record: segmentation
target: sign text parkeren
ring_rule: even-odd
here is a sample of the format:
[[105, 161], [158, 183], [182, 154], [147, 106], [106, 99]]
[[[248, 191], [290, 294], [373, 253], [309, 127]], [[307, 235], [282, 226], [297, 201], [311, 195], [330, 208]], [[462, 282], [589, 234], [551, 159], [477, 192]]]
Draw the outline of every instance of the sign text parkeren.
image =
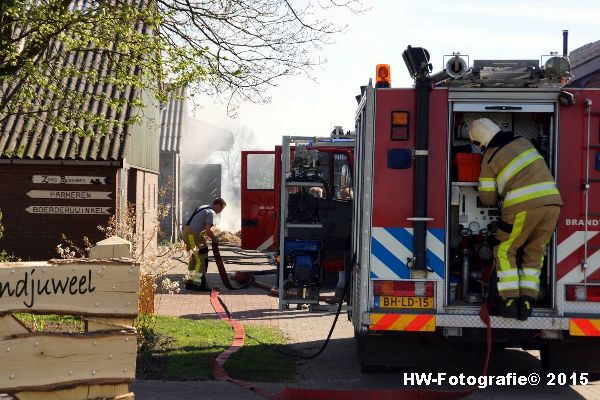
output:
[[90, 269], [87, 273], [64, 277], [60, 279], [56, 278], [38, 278], [34, 276], [36, 269], [34, 268], [29, 271], [25, 272], [22, 278], [18, 280], [12, 286], [13, 281], [0, 282], [0, 301], [4, 298], [9, 297], [24, 298], [23, 303], [27, 308], [32, 308], [38, 296], [46, 296], [59, 294], [76, 296], [94, 292], [96, 288], [92, 283], [92, 270]]

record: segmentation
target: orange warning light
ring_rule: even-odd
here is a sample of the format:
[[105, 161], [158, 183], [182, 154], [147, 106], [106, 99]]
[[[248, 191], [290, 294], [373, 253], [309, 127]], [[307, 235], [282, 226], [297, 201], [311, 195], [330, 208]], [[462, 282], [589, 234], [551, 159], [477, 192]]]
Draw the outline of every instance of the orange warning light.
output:
[[376, 67], [376, 88], [388, 87], [392, 86], [391, 85], [391, 77], [390, 66], [387, 64], [378, 64]]
[[393, 111], [392, 114], [392, 125], [400, 126], [404, 126], [408, 125], [408, 112], [398, 111]]

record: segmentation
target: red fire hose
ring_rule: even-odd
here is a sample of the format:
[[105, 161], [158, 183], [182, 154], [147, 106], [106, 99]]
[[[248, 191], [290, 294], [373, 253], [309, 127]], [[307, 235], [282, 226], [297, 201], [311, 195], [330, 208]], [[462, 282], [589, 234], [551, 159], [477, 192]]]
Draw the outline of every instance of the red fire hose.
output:
[[[215, 379], [219, 381], [227, 381], [252, 391], [268, 399], [275, 400], [417, 400], [447, 400], [463, 398], [475, 392], [478, 388], [473, 388], [457, 391], [424, 390], [420, 389], [382, 389], [360, 390], [323, 390], [292, 388], [286, 388], [276, 393], [269, 392], [248, 382], [232, 378], [227, 373], [224, 366], [229, 357], [240, 349], [244, 345], [245, 333], [244, 327], [238, 322], [230, 318], [219, 298], [219, 293], [218, 289], [213, 289], [210, 298], [211, 304], [220, 319], [229, 324], [234, 332], [234, 338], [231, 347], [219, 355], [213, 362], [213, 374]], [[486, 353], [482, 375], [487, 375], [492, 344], [490, 318], [487, 303], [483, 302], [479, 316], [486, 326]], [[234, 289], [229, 280], [217, 244], [213, 242], [213, 253], [223, 284], [230, 289]], [[240, 288], [250, 286], [254, 280], [252, 277]]]

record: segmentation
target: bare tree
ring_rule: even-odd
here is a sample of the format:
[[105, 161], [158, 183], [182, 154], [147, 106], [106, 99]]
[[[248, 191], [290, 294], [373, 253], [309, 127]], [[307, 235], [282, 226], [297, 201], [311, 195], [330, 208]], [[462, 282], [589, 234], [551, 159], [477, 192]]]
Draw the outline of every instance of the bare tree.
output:
[[218, 152], [216, 156], [217, 161], [221, 164], [225, 174], [225, 178], [228, 185], [235, 189], [236, 192], [239, 191], [241, 179], [241, 151], [250, 149], [252, 144], [255, 140], [255, 135], [248, 127], [242, 127], [232, 133], [234, 140], [231, 148], [227, 151]]
[[[172, 11], [173, 17], [164, 21], [161, 32], [170, 44], [190, 50], [190, 60], [194, 60], [194, 68], [200, 68], [207, 76], [207, 80], [187, 82], [199, 92], [205, 92], [226, 98], [230, 111], [234, 111], [240, 100], [256, 102], [270, 101], [265, 89], [276, 84], [276, 79], [283, 76], [309, 72], [311, 68], [324, 61], [316, 55], [331, 39], [332, 35], [339, 32], [344, 28], [325, 19], [326, 11], [331, 8], [344, 7], [358, 13], [362, 7], [358, 0], [325, 0], [325, 2], [276, 0], [231, 0], [227, 1], [211, 0], [198, 1], [190, 0], [157, 0], [163, 14]], [[192, 72], [187, 70], [179, 76], [185, 80]]]
[[[328, 21], [328, 11], [340, 7], [356, 12], [362, 11], [362, 5], [356, 0], [174, 0], [0, 0], [0, 126], [10, 118], [28, 118], [41, 113], [45, 119], [52, 118], [53, 129], [91, 135], [112, 129], [123, 106], [131, 103], [140, 106], [140, 90], [153, 91], [159, 101], [165, 101], [168, 95], [163, 85], [166, 81], [173, 94], [186, 85], [191, 88], [190, 95], [201, 93], [217, 96], [227, 103], [231, 114], [241, 101], [262, 102], [269, 101], [267, 90], [284, 76], [310, 72], [312, 67], [324, 61], [317, 54], [343, 27]], [[93, 112], [100, 107], [112, 108], [115, 118], [100, 118]], [[132, 89], [131, 94], [121, 102], [115, 102], [115, 91]], [[136, 122], [137, 115], [126, 118], [126, 123]], [[91, 112], [86, 106], [92, 103]]]

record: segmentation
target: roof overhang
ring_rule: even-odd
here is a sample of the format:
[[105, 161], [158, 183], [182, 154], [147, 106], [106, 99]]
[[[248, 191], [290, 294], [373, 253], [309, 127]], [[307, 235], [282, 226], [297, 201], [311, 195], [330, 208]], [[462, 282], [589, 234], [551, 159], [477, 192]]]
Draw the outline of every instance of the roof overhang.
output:
[[0, 164], [21, 165], [52, 165], [75, 166], [105, 166], [116, 167], [120, 168], [123, 167], [123, 160], [108, 160], [104, 161], [100, 160], [53, 160], [29, 159], [0, 159]]

